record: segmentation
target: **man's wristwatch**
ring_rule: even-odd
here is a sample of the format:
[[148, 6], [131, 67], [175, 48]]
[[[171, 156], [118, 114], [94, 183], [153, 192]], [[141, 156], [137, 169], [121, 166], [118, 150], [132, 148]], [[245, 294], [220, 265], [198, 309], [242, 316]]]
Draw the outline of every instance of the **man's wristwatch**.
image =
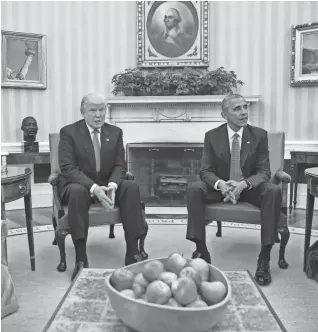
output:
[[249, 189], [250, 188], [250, 184], [245, 178], [244, 180], [247, 186], [246, 189]]

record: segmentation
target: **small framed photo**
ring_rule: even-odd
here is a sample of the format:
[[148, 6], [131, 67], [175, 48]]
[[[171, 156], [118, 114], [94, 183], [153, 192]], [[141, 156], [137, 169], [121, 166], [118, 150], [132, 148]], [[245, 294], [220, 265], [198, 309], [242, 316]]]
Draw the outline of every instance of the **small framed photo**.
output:
[[46, 66], [46, 35], [8, 31], [2, 31], [2, 87], [15, 88], [46, 89], [47, 87]]
[[292, 45], [291, 68], [291, 86], [309, 86], [318, 85], [318, 22], [314, 22], [314, 23], [299, 25], [292, 27]]
[[196, 67], [209, 67], [209, 1], [137, 1], [137, 65], [139, 68], [160, 67], [183, 67], [187, 66]]

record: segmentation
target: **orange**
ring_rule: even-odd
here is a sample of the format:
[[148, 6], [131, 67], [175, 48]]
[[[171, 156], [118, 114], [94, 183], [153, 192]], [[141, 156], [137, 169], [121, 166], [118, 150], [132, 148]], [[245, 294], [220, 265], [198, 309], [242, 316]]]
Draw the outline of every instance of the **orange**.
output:
[[179, 303], [183, 305], [187, 305], [196, 300], [198, 294], [197, 291], [197, 287], [193, 279], [185, 277], [186, 278], [180, 278], [172, 283], [171, 287], [172, 293], [174, 297]]
[[209, 266], [207, 262], [200, 258], [194, 258], [196, 259], [191, 259], [188, 265], [198, 272], [201, 276], [202, 281], [208, 281], [209, 277]]
[[166, 271], [175, 273], [175, 274], [179, 275], [180, 271], [187, 265], [187, 261], [183, 256], [178, 253], [173, 253], [169, 255], [165, 263], [165, 267]]
[[200, 287], [200, 291], [203, 299], [210, 305], [212, 305], [218, 303], [224, 299], [226, 292], [226, 288], [224, 284], [222, 282], [218, 281], [213, 281], [215, 282], [202, 282]]
[[149, 262], [144, 265], [142, 270], [142, 274], [146, 280], [151, 282], [158, 279], [160, 275], [164, 270], [164, 266], [162, 262], [158, 260], [154, 260]]
[[178, 277], [175, 273], [171, 272], [170, 272], [165, 271], [161, 273], [159, 277], [159, 280], [161, 280], [167, 284], [169, 286], [171, 286], [172, 282], [178, 279]]
[[121, 291], [125, 289], [128, 289], [132, 287], [134, 279], [134, 274], [129, 270], [124, 268], [120, 268], [115, 270], [112, 274], [110, 278], [110, 282], [111, 284], [116, 290]]
[[145, 296], [148, 302], [153, 303], [159, 304], [163, 304], [167, 303], [171, 296], [171, 292], [170, 288], [167, 284], [160, 280], [155, 280], [149, 284], [146, 290]]

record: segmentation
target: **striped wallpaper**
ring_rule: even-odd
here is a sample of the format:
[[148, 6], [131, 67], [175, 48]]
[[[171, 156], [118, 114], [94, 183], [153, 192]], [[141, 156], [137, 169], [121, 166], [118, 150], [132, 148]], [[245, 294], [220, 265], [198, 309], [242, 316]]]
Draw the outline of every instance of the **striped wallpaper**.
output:
[[[117, 72], [128, 67], [134, 67], [136, 63], [136, 6], [135, 2], [122, 1], [94, 2], [41, 2], [1, 2], [2, 29], [15, 31], [39, 33], [47, 35], [48, 90], [2, 89], [1, 136], [2, 143], [22, 142], [22, 134], [20, 127], [22, 118], [28, 115], [34, 116], [38, 121], [39, 127], [38, 140], [42, 142], [48, 141], [48, 133], [58, 131], [62, 126], [80, 119], [79, 105], [82, 95], [90, 91], [98, 91], [111, 95], [111, 78]], [[300, 1], [298, 2], [210, 2], [210, 60], [211, 68], [222, 66], [229, 70], [234, 70], [246, 84], [240, 91], [244, 94], [260, 94], [262, 98], [257, 112], [252, 115], [253, 123], [270, 130], [284, 130], [288, 140], [318, 141], [318, 87], [303, 87], [291, 88], [289, 84], [291, 29], [291, 25], [318, 21], [318, 2]]]

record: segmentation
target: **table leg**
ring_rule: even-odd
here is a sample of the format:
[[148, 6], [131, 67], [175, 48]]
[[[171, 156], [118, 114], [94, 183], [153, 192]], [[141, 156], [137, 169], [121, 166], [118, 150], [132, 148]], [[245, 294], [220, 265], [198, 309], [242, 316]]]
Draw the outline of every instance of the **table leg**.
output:
[[35, 272], [35, 261], [34, 242], [33, 232], [32, 213], [32, 206], [31, 191], [29, 191], [29, 193], [25, 196], [24, 197], [25, 210], [26, 218], [26, 223], [28, 239], [30, 257], [31, 265], [31, 270]]
[[298, 164], [296, 164], [294, 170], [295, 174], [294, 189], [294, 209], [296, 208], [297, 200], [297, 195], [298, 179]]
[[292, 209], [293, 205], [292, 207], [293, 199], [293, 187], [295, 180], [295, 166], [292, 160], [291, 163], [290, 170], [291, 174], [290, 191], [290, 200], [289, 209], [289, 213], [291, 213]]
[[1, 220], [5, 220], [6, 219], [5, 206], [5, 205], [2, 201], [1, 204]]
[[313, 212], [315, 196], [311, 195], [309, 189], [307, 189], [307, 194], [306, 213], [306, 217], [305, 234], [304, 253], [303, 271], [305, 272], [306, 271], [307, 261], [307, 252], [310, 245], [311, 232], [312, 228]]

